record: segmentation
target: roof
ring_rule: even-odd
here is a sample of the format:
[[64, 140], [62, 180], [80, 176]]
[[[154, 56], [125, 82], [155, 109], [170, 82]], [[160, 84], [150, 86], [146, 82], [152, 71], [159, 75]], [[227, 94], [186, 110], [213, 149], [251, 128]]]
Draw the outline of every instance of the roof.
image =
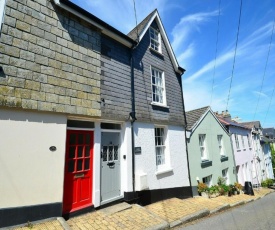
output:
[[187, 130], [192, 130], [201, 119], [205, 113], [209, 110], [210, 110], [210, 106], [207, 106], [205, 107], [193, 110], [186, 112], [187, 126]]
[[56, 5], [77, 16], [91, 24], [100, 29], [102, 33], [112, 38], [128, 47], [133, 47], [136, 43], [132, 38], [126, 35], [108, 24], [95, 16], [84, 9], [75, 4], [70, 1], [66, 0], [53, 0]]
[[223, 125], [228, 126], [233, 126], [246, 129], [250, 129], [250, 128], [246, 126], [232, 120], [227, 118], [228, 119], [222, 118], [224, 117], [218, 116], [216, 115], [219, 120]]
[[160, 31], [161, 36], [166, 47], [174, 68], [177, 73], [183, 74], [186, 70], [181, 67], [180, 67], [177, 61], [176, 57], [172, 48], [166, 32], [163, 25], [158, 12], [156, 8], [154, 11], [153, 11], [143, 20], [133, 29], [128, 33], [128, 36], [132, 39], [138, 42], [138, 41], [142, 40], [143, 37], [151, 25], [154, 20], [155, 20], [157, 24]]
[[156, 9], [153, 11], [145, 18], [134, 28], [128, 33], [128, 36], [134, 40], [138, 42], [140, 36], [143, 31], [143, 30], [149, 22], [150, 20], [157, 11], [157, 9]]
[[241, 122], [239, 123], [251, 129], [255, 127], [256, 128], [258, 129], [263, 127], [261, 127], [260, 121], [252, 121], [248, 122]]

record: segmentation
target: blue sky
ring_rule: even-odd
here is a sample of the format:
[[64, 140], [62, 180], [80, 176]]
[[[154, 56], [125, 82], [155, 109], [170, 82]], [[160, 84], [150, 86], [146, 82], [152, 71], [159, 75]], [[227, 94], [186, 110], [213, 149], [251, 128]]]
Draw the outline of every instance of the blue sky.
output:
[[[233, 0], [229, 1], [221, 0], [219, 9], [219, 0], [150, 0], [136, 0], [137, 19], [138, 23], [157, 7], [167, 34], [179, 63], [187, 71], [183, 76], [183, 88], [186, 110], [190, 110], [210, 105], [213, 111], [222, 111], [228, 109], [233, 118], [237, 116], [243, 121], [260, 120], [263, 127], [275, 127], [275, 92], [271, 101], [275, 83], [275, 29], [271, 45], [270, 43], [275, 15], [275, 5], [274, 0], [243, 0], [238, 45], [236, 53], [234, 71], [232, 75], [233, 64], [240, 8], [240, 0]], [[126, 34], [135, 26], [133, 0], [74, 0], [72, 1], [122, 32]], [[229, 86], [232, 76], [232, 86], [227, 108]], [[269, 57], [266, 65], [268, 53]], [[215, 60], [216, 48], [217, 54]]]

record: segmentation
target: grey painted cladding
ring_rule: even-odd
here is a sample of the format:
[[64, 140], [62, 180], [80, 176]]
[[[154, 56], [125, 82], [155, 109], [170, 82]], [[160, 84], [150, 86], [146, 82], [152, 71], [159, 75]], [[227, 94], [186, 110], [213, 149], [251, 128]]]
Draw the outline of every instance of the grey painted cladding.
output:
[[[134, 64], [135, 94], [136, 116], [138, 121], [151, 122], [158, 124], [167, 124], [184, 125], [184, 117], [183, 102], [181, 82], [181, 76], [175, 72], [163, 40], [162, 41], [162, 54], [159, 54], [149, 49], [150, 43], [149, 30], [145, 35], [133, 52]], [[102, 52], [101, 57], [101, 99], [105, 101], [101, 103], [102, 113], [102, 117], [107, 119], [124, 120], [129, 119], [129, 114], [131, 111], [131, 68], [130, 64], [131, 54], [131, 49], [127, 48], [110, 38], [102, 35], [101, 48]], [[168, 108], [152, 105], [151, 74], [151, 66], [163, 71], [165, 75], [166, 97]], [[155, 28], [157, 23], [153, 23]]]
[[[137, 47], [134, 53], [135, 69], [135, 93], [136, 107], [137, 119], [141, 121], [165, 124], [185, 125], [184, 117], [183, 102], [181, 82], [181, 76], [175, 72], [163, 40], [161, 40], [162, 54], [159, 54], [149, 49], [150, 43], [150, 37], [148, 30], [145, 35]], [[151, 105], [152, 100], [151, 77], [151, 66], [160, 70], [164, 71], [166, 92], [166, 99], [168, 108]], [[153, 27], [157, 26], [155, 22], [153, 22]]]

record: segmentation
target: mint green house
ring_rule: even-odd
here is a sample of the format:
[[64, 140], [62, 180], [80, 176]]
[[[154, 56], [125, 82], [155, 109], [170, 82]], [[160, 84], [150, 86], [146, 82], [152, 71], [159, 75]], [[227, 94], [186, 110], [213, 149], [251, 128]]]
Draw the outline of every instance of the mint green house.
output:
[[204, 182], [209, 186], [217, 184], [218, 177], [222, 177], [226, 179], [226, 184], [232, 184], [236, 181], [234, 157], [231, 144], [230, 135], [215, 115], [209, 106], [187, 112], [186, 111], [187, 121], [187, 133], [186, 137], [187, 139], [190, 174], [193, 196], [198, 195], [197, 186], [199, 182]]

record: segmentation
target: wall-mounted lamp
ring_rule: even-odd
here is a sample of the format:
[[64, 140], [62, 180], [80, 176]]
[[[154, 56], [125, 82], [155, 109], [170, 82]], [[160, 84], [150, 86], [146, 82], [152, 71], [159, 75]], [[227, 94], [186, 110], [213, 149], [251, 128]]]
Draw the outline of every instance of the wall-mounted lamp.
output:
[[199, 183], [200, 180], [199, 177], [196, 177], [197, 182]]

